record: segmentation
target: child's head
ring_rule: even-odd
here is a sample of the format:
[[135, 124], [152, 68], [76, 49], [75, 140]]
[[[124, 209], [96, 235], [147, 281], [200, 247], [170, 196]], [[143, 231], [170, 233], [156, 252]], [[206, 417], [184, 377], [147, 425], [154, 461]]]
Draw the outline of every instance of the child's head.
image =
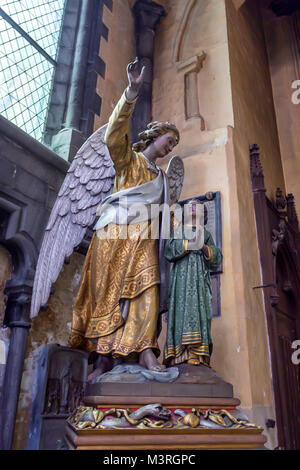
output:
[[206, 225], [208, 220], [208, 213], [206, 205], [198, 199], [196, 198], [195, 198], [191, 200], [187, 203], [192, 205], [192, 215], [196, 216], [196, 208], [197, 204], [203, 204], [204, 206], [204, 225]]

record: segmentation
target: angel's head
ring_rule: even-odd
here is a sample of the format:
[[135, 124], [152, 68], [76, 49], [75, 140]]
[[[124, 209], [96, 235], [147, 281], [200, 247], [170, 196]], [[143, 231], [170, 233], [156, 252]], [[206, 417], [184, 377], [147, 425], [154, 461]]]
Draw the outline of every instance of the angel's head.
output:
[[161, 158], [165, 157], [179, 142], [179, 132], [175, 125], [169, 122], [161, 122], [156, 121], [149, 123], [146, 130], [139, 134], [141, 140], [133, 145], [133, 150], [137, 152], [142, 152], [147, 151], [149, 157], [152, 157], [152, 159]]

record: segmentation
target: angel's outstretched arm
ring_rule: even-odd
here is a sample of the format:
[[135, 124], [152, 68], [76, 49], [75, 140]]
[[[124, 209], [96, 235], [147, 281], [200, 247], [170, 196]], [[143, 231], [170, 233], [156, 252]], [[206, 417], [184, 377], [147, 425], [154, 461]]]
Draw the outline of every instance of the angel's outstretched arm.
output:
[[105, 141], [110, 153], [112, 159], [114, 163], [115, 170], [117, 174], [122, 172], [130, 163], [132, 155], [132, 152], [129, 135], [130, 123], [130, 117], [133, 111], [136, 100], [130, 101], [126, 98], [125, 91], [116, 106], [109, 120], [105, 136]]
[[109, 149], [110, 154], [113, 161], [116, 173], [119, 173], [127, 167], [131, 160], [132, 152], [129, 135], [130, 123], [130, 117], [133, 111], [135, 103], [137, 99], [139, 90], [143, 82], [145, 71], [145, 66], [143, 66], [141, 72], [139, 70], [139, 62], [138, 59], [127, 65], [127, 72], [129, 84], [115, 108], [109, 120], [105, 136], [105, 141]]

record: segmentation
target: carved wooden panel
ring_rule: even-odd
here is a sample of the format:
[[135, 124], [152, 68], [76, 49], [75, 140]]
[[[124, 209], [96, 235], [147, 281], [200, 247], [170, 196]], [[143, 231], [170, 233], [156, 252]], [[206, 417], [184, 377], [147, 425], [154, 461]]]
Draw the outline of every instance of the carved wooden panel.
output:
[[293, 196], [289, 194], [286, 198], [277, 187], [275, 204], [266, 197], [263, 172], [260, 162], [258, 146], [254, 145], [250, 150], [250, 165], [252, 185], [262, 277], [262, 285], [267, 324], [272, 370], [279, 448], [290, 450], [300, 448], [300, 391], [299, 386], [300, 366], [293, 363], [292, 358], [293, 350], [292, 345], [294, 341], [300, 338], [300, 236], [297, 215], [295, 209]]

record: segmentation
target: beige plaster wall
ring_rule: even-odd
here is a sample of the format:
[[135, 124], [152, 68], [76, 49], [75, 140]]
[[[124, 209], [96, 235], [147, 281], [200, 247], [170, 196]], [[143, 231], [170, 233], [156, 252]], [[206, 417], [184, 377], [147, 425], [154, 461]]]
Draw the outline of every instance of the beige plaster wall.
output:
[[[233, 124], [230, 84], [230, 75], [228, 59], [227, 35], [224, 4], [222, 0], [185, 0], [175, 3], [171, 0], [161, 2], [165, 8], [167, 15], [161, 22], [158, 28], [155, 44], [154, 75], [153, 90], [153, 118], [159, 117], [160, 120], [170, 119], [187, 132], [191, 129], [191, 134], [195, 134], [195, 130], [200, 129], [200, 124], [185, 120], [184, 97], [183, 89], [184, 85], [184, 74], [177, 71], [177, 64], [205, 51], [207, 56], [198, 75], [198, 89], [200, 113], [204, 117], [206, 130], [212, 130]], [[193, 145], [193, 138], [190, 145]]]
[[[235, 145], [243, 153], [249, 145], [255, 143], [260, 146], [261, 154], [261, 160], [264, 171], [267, 193], [270, 197], [274, 196], [277, 186], [285, 190], [281, 160], [273, 96], [263, 29], [259, 6], [259, 2], [255, 0], [247, 0], [238, 11], [234, 7], [231, 0], [226, 0], [226, 9], [228, 21], [228, 36], [230, 56], [230, 69], [232, 84], [232, 98], [234, 110]], [[248, 159], [242, 156], [237, 161], [238, 177], [240, 181], [249, 181], [249, 166]]]
[[262, 304], [262, 293], [258, 290], [253, 291], [252, 287], [261, 284], [251, 188], [249, 174], [249, 144], [256, 143], [260, 146], [261, 154], [261, 160], [264, 171], [267, 194], [272, 198], [277, 187], [284, 188], [284, 182], [270, 78], [262, 24], [259, 6], [259, 2], [248, 1], [237, 11], [233, 6], [231, 0], [227, 0], [226, 5], [228, 24], [228, 33], [234, 116], [233, 149], [235, 156], [234, 161], [238, 207], [240, 251], [234, 254], [236, 261], [241, 263], [243, 274], [240, 284], [243, 294], [245, 313], [245, 320], [249, 357], [249, 367], [251, 379], [251, 393], [253, 406], [267, 405], [273, 405], [270, 368], [268, 357], [268, 346], [266, 334], [264, 310]]
[[[266, 6], [262, 8], [262, 12], [268, 56], [271, 74], [272, 87], [278, 128], [280, 146], [286, 189], [287, 193], [293, 193], [295, 197], [296, 207], [300, 215], [300, 103], [293, 103], [292, 98], [292, 94], [297, 91], [292, 85], [294, 81], [300, 80], [300, 40], [299, 36], [300, 20], [300, 15], [298, 11], [290, 17], [276, 17], [270, 9], [266, 8], [267, 4], [265, 0]], [[296, 89], [300, 90], [300, 81]], [[298, 91], [297, 96], [299, 102], [300, 93]]]
[[[236, 6], [229, 0], [204, 0], [175, 2], [167, 0], [162, 2], [167, 12], [158, 29], [155, 46], [153, 96], [153, 119], [173, 121], [180, 130], [181, 140], [174, 153], [184, 157], [185, 177], [182, 199], [212, 191], [221, 191], [224, 269], [221, 279], [221, 317], [213, 320], [212, 332], [214, 341], [213, 366], [222, 377], [234, 385], [235, 394], [262, 426], [266, 417], [274, 417], [272, 384], [262, 292], [251, 288], [261, 284], [261, 280], [249, 169], [249, 144], [256, 143], [260, 145], [267, 189], [270, 197], [277, 186], [284, 187], [271, 85], [262, 27], [258, 9], [253, 1]], [[178, 70], [178, 63], [201, 53], [206, 52], [206, 58], [197, 76], [200, 112], [205, 122], [205, 130], [201, 131], [199, 118], [186, 119], [184, 105], [184, 76]], [[267, 432], [270, 447], [276, 445], [276, 434]], [[168, 165], [166, 160], [161, 165]]]

